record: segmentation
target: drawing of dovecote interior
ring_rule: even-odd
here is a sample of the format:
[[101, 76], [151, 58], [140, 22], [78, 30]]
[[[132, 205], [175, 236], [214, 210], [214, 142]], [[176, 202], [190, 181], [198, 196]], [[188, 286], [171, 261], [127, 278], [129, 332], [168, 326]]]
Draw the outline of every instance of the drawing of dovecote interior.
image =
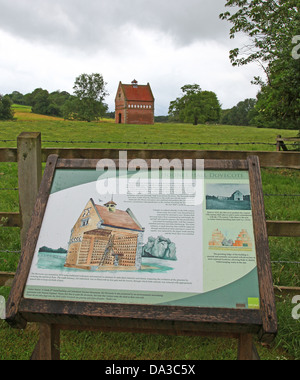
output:
[[109, 270], [124, 269], [141, 270], [142, 258], [142, 252], [144, 228], [140, 224], [130, 209], [123, 211], [116, 208], [117, 204], [113, 200], [107, 203], [103, 206], [95, 204], [92, 198], [90, 199], [73, 228], [71, 234], [65, 267], [92, 270]]

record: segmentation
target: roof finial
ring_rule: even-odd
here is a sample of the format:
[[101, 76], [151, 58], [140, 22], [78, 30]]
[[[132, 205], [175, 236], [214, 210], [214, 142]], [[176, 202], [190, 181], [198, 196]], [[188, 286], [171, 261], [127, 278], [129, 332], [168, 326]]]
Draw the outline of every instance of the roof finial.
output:
[[136, 88], [138, 87], [138, 80], [137, 82], [135, 78], [131, 83], [132, 83], [133, 87]]
[[117, 205], [113, 200], [113, 194], [112, 196], [112, 200], [108, 202], [104, 205], [110, 212], [115, 212], [116, 210], [116, 205]]

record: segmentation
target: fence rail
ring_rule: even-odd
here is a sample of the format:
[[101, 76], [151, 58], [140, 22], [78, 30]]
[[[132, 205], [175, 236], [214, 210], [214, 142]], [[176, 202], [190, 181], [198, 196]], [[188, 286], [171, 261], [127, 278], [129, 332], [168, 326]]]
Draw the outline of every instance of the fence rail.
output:
[[[126, 149], [127, 153], [129, 159], [137, 158], [150, 159], [154, 157], [157, 158], [165, 158], [169, 159], [176, 158], [185, 158], [188, 151], [189, 158], [196, 159], [212, 159], [229, 160], [233, 159], [240, 160], [245, 160], [250, 155], [254, 154], [258, 156], [262, 167], [277, 168], [283, 168], [300, 169], [300, 152], [296, 152], [290, 151], [286, 152], [250, 151], [229, 151], [207, 150], [175, 150], [171, 149], [167, 150], [160, 150], [130, 149]], [[41, 151], [42, 162], [46, 162], [49, 155], [56, 154], [61, 158], [66, 159], [78, 159], [82, 158], [89, 159], [97, 159], [106, 158], [119, 159], [119, 149], [73, 148], [43, 148]], [[18, 162], [18, 148], [0, 148], [0, 162]]]
[[21, 218], [20, 213], [7, 213], [1, 212], [0, 215], [0, 225], [3, 227], [21, 227], [22, 223], [21, 222]]
[[[289, 146], [299, 151], [300, 145], [300, 137], [294, 137], [284, 138], [280, 135], [278, 135], [276, 141], [276, 150], [279, 151], [283, 150], [284, 151], [289, 151]], [[292, 141], [293, 143], [293, 144], [291, 143]]]

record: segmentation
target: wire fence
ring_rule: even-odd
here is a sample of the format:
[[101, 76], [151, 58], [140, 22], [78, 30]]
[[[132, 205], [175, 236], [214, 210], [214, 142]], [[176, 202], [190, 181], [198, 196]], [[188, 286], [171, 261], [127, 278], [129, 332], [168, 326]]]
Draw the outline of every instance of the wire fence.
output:
[[[261, 145], [272, 146], [276, 147], [278, 143], [262, 142], [257, 141], [243, 142], [181, 142], [165, 142], [159, 141], [155, 142], [151, 141], [119, 141], [101, 140], [95, 141], [87, 140], [89, 141], [81, 140], [43, 140], [42, 143], [50, 143], [61, 144], [59, 143], [68, 144], [121, 144], [128, 145], [132, 144], [137, 145], [176, 145], [180, 146], [185, 145], [189, 145], [204, 146], [202, 145], [210, 146], [214, 146], [233, 145], [237, 146], [248, 145]], [[17, 142], [17, 140], [1, 139], [0, 142], [6, 143], [9, 142]], [[287, 146], [291, 146], [295, 147], [295, 143], [291, 144], [284, 144]]]
[[46, 140], [45, 143], [58, 143], [75, 144], [79, 143], [88, 144], [124, 144], [128, 145], [132, 144], [141, 145], [200, 145], [198, 146], [205, 145], [213, 146], [226, 145], [263, 145], [276, 146], [276, 142], [275, 144], [264, 142], [212, 142], [214, 143], [208, 142], [163, 142], [159, 141], [155, 142], [139, 141], [87, 141], [70, 141]]
[[6, 250], [0, 250], [0, 253], [13, 254], [20, 254], [21, 252], [21, 250], [14, 251]]
[[264, 194], [264, 196], [269, 197], [300, 197], [300, 194]]

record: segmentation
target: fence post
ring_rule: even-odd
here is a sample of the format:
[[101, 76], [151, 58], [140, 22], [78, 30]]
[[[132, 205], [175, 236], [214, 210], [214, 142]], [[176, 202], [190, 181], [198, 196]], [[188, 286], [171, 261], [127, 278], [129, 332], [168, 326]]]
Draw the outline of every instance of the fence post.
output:
[[284, 151], [288, 151], [288, 148], [287, 148], [281, 135], [278, 135], [277, 138], [277, 151], [280, 151], [282, 149]]
[[26, 241], [26, 237], [37, 196], [42, 177], [41, 146], [41, 133], [37, 132], [24, 132], [19, 135], [17, 141], [18, 155], [18, 175], [19, 195], [19, 199], [21, 223], [21, 246], [23, 247]]
[[281, 139], [281, 135], [277, 135], [276, 142], [276, 149], [279, 153], [281, 146], [281, 144], [279, 140]]

